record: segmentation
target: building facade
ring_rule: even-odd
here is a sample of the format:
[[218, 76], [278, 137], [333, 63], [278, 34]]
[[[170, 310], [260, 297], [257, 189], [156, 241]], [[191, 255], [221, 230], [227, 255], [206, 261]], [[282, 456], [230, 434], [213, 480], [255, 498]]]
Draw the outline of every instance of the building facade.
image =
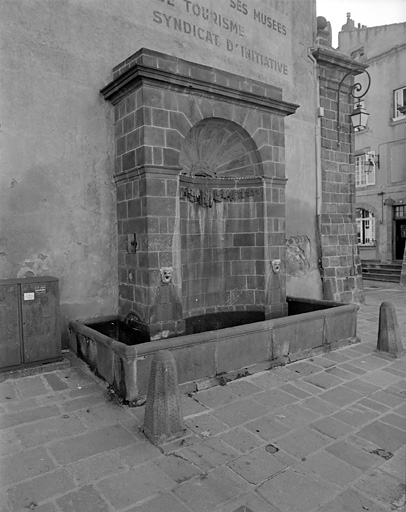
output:
[[405, 248], [406, 236], [406, 49], [406, 23], [372, 27], [356, 26], [349, 16], [339, 35], [339, 50], [361, 63], [367, 65], [371, 80], [371, 86], [365, 98], [365, 107], [369, 115], [367, 128], [355, 134], [356, 193], [356, 211], [360, 252], [361, 259], [382, 262], [402, 261]]
[[[342, 97], [343, 144], [338, 149], [333, 140], [337, 113], [337, 85], [346, 73], [355, 69], [354, 60], [332, 49], [318, 34], [326, 25], [316, 23], [315, 0], [293, 2], [258, 0], [254, 4], [231, 0], [214, 6], [210, 0], [123, 0], [119, 2], [74, 0], [64, 2], [9, 0], [2, 1], [1, 34], [3, 40], [1, 94], [3, 152], [0, 194], [0, 278], [51, 275], [59, 278], [64, 340], [69, 320], [135, 311], [147, 323], [160, 316], [176, 316], [177, 308], [157, 296], [157, 288], [166, 268], [172, 267], [176, 286], [180, 270], [185, 288], [176, 292], [183, 309], [196, 296], [209, 308], [210, 290], [192, 294], [184, 290], [196, 286], [183, 263], [182, 228], [175, 223], [183, 218], [174, 201], [181, 174], [223, 173], [245, 179], [243, 169], [266, 182], [261, 193], [268, 197], [266, 222], [255, 224], [248, 212], [233, 224], [232, 240], [238, 250], [232, 258], [221, 262], [231, 268], [227, 288], [227, 306], [235, 307], [241, 296], [257, 301], [249, 287], [259, 269], [266, 285], [270, 314], [283, 314], [286, 294], [343, 301], [362, 300], [362, 283], [353, 212], [354, 168], [351, 158], [352, 139], [348, 122], [351, 101]], [[220, 186], [198, 196], [184, 185], [182, 200], [204, 201], [233, 202], [237, 196], [220, 190]], [[221, 144], [231, 132], [236, 142], [232, 169], [222, 156], [229, 148]], [[272, 286], [270, 260], [280, 260], [280, 285]], [[247, 185], [237, 199], [252, 204], [251, 188]], [[260, 244], [262, 257], [252, 266], [256, 244]], [[251, 254], [249, 262], [238, 262], [247, 251]], [[242, 284], [238, 289], [233, 284], [236, 276]], [[215, 132], [219, 137], [207, 145]], [[258, 230], [253, 243], [253, 225]], [[321, 117], [321, 97], [325, 114]]]

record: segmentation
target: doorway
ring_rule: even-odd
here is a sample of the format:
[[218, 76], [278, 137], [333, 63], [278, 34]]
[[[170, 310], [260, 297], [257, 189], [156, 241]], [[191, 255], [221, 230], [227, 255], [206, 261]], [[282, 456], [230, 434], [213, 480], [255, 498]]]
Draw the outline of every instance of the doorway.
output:
[[396, 260], [403, 260], [404, 251], [405, 247], [406, 239], [406, 218], [402, 219], [395, 219], [395, 226], [394, 255]]

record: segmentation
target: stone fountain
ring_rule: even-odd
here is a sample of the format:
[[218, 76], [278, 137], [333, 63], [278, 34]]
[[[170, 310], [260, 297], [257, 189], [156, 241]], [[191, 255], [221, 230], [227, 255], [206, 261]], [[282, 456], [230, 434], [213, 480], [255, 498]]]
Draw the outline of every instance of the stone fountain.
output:
[[281, 88], [146, 49], [142, 49], [113, 70], [113, 81], [100, 92], [115, 107], [115, 175], [117, 191], [119, 303], [118, 316], [71, 323], [71, 346], [101, 375], [131, 402], [145, 394], [151, 358], [160, 349], [172, 350], [177, 362], [180, 382], [195, 382], [263, 362], [271, 364], [305, 356], [316, 350], [330, 350], [334, 345], [356, 340], [356, 306], [286, 297], [285, 274], [285, 148], [284, 117], [295, 113], [297, 106], [283, 100]]

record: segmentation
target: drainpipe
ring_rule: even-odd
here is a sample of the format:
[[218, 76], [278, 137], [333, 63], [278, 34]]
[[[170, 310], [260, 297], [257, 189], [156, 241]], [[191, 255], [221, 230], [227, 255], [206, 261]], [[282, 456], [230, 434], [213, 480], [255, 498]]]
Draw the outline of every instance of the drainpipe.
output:
[[316, 236], [318, 255], [318, 263], [321, 281], [323, 285], [324, 277], [324, 272], [322, 264], [321, 226], [322, 189], [322, 176], [321, 153], [321, 118], [323, 115], [323, 110], [320, 106], [320, 93], [319, 89], [318, 66], [317, 61], [312, 54], [312, 49], [308, 49], [308, 56], [313, 64], [314, 75], [316, 80], [316, 88], [315, 109], [317, 113], [317, 120], [315, 124], [315, 152], [316, 174]]
[[323, 110], [320, 106], [320, 101], [319, 82], [317, 72], [317, 60], [313, 56], [309, 48], [308, 55], [310, 60], [312, 61], [314, 69], [314, 75], [316, 78], [316, 95], [315, 108], [317, 112], [317, 121], [315, 127], [315, 146], [316, 168], [316, 216], [319, 218], [321, 214], [321, 192], [322, 188], [321, 159], [321, 122], [320, 118], [323, 117]]

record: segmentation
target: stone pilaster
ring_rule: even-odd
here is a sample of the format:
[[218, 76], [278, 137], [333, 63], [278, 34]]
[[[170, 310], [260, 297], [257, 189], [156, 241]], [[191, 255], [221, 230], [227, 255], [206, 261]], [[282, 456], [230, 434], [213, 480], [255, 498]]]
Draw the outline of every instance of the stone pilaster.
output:
[[[349, 115], [353, 107], [353, 99], [350, 93], [350, 87], [354, 82], [354, 76], [362, 72], [365, 66], [328, 47], [318, 47], [313, 53], [318, 63], [320, 107], [325, 110], [321, 117], [321, 183], [322, 203], [319, 221], [320, 239], [320, 268], [323, 284], [323, 299], [345, 302], [363, 302], [364, 298], [361, 264], [357, 242], [357, 235], [355, 219], [355, 170], [353, 153], [354, 145], [354, 136], [351, 130]], [[338, 99], [338, 88], [341, 81], [349, 72], [341, 87], [340, 97]]]

